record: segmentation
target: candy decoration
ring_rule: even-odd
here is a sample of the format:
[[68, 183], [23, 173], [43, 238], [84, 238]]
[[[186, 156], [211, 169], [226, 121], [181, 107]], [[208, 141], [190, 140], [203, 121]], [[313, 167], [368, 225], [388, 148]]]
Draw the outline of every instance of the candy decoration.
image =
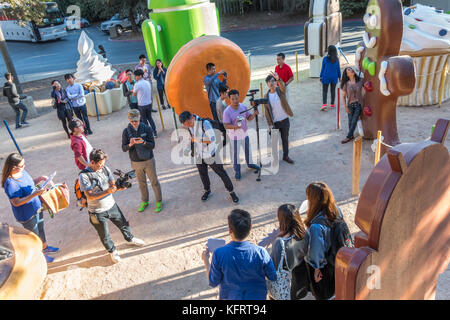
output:
[[408, 15], [413, 11], [409, 8], [407, 8], [404, 12], [405, 15]]
[[365, 108], [364, 106], [363, 112], [365, 116], [370, 117], [372, 114], [372, 110], [370, 106], [366, 106]]
[[371, 81], [366, 81], [364, 84], [364, 89], [369, 92], [371, 92], [373, 90], [373, 86]]
[[374, 62], [370, 62], [368, 65], [367, 71], [368, 69], [368, 71], [371, 76], [374, 76], [376, 71], [376, 63]]
[[446, 29], [442, 29], [439, 31], [439, 35], [441, 36], [445, 36], [447, 34], [447, 30]]
[[368, 69], [368, 65], [370, 62], [368, 57], [365, 57], [363, 60], [362, 65], [363, 69], [367, 70]]
[[416, 29], [416, 26], [414, 25], [409, 24], [411, 25], [407, 26], [411, 29]]
[[415, 20], [420, 22], [423, 21], [423, 20], [419, 18], [415, 18]]

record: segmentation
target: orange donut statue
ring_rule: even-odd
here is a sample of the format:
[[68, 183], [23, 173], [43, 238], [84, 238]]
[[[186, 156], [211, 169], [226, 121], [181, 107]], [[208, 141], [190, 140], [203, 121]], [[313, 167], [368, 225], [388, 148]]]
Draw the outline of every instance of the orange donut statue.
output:
[[240, 92], [241, 102], [244, 100], [250, 86], [250, 69], [247, 58], [241, 48], [231, 41], [219, 36], [208, 35], [193, 39], [182, 47], [171, 61], [167, 72], [165, 84], [165, 89], [169, 103], [178, 115], [184, 111], [188, 111], [201, 117], [213, 119], [209, 104], [207, 93], [204, 88], [203, 79], [206, 75], [206, 64], [210, 62], [214, 63], [217, 70], [226, 70], [228, 76], [227, 85], [232, 89], [236, 89]]

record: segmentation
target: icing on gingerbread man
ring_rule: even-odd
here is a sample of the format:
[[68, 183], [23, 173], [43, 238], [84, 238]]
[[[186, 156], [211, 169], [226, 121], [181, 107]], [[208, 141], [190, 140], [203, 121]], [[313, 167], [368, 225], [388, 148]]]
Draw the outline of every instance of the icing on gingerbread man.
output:
[[[396, 106], [398, 97], [413, 92], [415, 83], [415, 70], [412, 58], [408, 56], [398, 56], [402, 40], [403, 26], [403, 19], [402, 8], [400, 0], [370, 0], [364, 16], [365, 30], [362, 45], [356, 49], [356, 63], [364, 73], [364, 87], [366, 92], [364, 102], [362, 119], [365, 139], [376, 139], [377, 131], [381, 129], [385, 144], [393, 146], [399, 143], [396, 121]], [[382, 147], [382, 155], [388, 148]]]

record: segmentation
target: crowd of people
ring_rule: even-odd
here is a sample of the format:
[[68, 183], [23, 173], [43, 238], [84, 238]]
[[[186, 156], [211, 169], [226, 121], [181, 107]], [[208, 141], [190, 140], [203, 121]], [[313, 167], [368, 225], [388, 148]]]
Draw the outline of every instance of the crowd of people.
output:
[[[227, 219], [232, 242], [211, 252], [206, 249], [202, 254], [211, 287], [220, 286], [219, 299], [266, 299], [268, 291], [271, 299], [302, 299], [310, 290], [317, 299], [329, 299], [334, 293], [334, 261], [329, 249], [339, 247], [333, 235], [334, 226], [346, 224], [329, 188], [324, 182], [313, 182], [305, 189], [309, 207], [303, 220], [298, 208], [291, 204], [280, 205], [277, 213], [279, 228], [255, 246], [247, 240], [252, 226], [250, 213], [239, 209], [232, 210]], [[77, 181], [80, 197], [79, 205], [87, 207], [90, 222], [114, 263], [120, 262], [120, 257], [109, 233], [108, 220], [118, 227], [127, 242], [137, 246], [145, 245], [144, 241], [133, 236], [128, 222], [114, 199], [113, 194], [125, 188], [118, 186], [112, 172], [106, 165], [108, 157], [104, 151], [93, 147], [87, 138], [92, 132], [87, 114], [85, 92], [81, 84], [76, 83], [72, 73], [64, 76], [67, 85], [64, 89], [57, 80], [52, 81], [52, 96], [57, 115], [70, 141], [76, 166], [80, 170]], [[199, 158], [196, 164], [204, 190], [201, 200], [206, 202], [212, 194], [208, 166], [220, 177], [234, 204], [239, 202], [232, 182], [222, 163], [215, 157], [219, 147], [231, 142], [234, 177], [237, 182], [241, 179], [240, 149], [244, 148], [245, 164], [257, 174], [261, 167], [250, 161], [251, 149], [247, 123], [259, 115], [256, 106], [249, 108], [240, 102], [242, 93], [227, 86], [228, 73], [224, 70], [216, 72], [214, 63], [207, 63], [204, 84], [208, 98], [212, 119], [204, 119], [186, 110], [179, 115], [179, 120], [189, 132], [191, 155]], [[156, 125], [152, 118], [152, 76], [156, 80], [159, 98], [165, 110], [164, 87], [167, 70], [159, 59], [153, 71], [147, 62], [145, 55], [141, 55], [134, 71], [126, 70], [127, 79], [123, 84], [123, 93], [129, 104], [128, 118], [129, 124], [123, 129], [121, 145], [123, 152], [128, 152], [131, 165], [137, 178], [141, 199], [137, 211], [142, 214], [150, 204], [147, 178], [151, 183], [155, 200], [154, 212], [159, 213], [163, 207], [161, 186], [159, 182], [153, 150], [157, 136]], [[43, 243], [43, 251], [49, 264], [54, 258], [48, 255], [60, 249], [47, 245], [44, 229], [42, 204], [39, 198], [47, 189], [38, 186], [43, 177], [33, 179], [25, 170], [25, 158], [15, 153], [8, 156], [2, 171], [2, 185], [10, 201], [15, 218], [24, 227], [38, 235]], [[277, 67], [265, 79], [267, 89], [263, 106], [266, 120], [270, 131], [279, 130], [281, 135], [283, 159], [287, 164], [295, 164], [289, 156], [289, 119], [293, 114], [289, 101], [289, 86], [293, 79], [292, 69], [285, 63], [285, 55], [281, 52], [277, 57]], [[343, 144], [351, 140], [361, 111], [363, 83], [350, 66], [343, 71], [341, 84], [345, 109], [349, 116], [349, 132]], [[326, 110], [327, 87], [331, 88], [331, 109], [334, 105], [336, 84], [341, 77], [336, 49], [331, 45], [322, 65], [321, 80], [323, 87], [323, 105], [321, 109]], [[26, 108], [20, 100], [11, 74], [6, 74], [4, 93], [17, 114], [16, 128], [26, 124]], [[346, 245], [352, 245], [351, 237], [345, 225], [343, 232]], [[21, 122], [19, 110], [23, 110]]]

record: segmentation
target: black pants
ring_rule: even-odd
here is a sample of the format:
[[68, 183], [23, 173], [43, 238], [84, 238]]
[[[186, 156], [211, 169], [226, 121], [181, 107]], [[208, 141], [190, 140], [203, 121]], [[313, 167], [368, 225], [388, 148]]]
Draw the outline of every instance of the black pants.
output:
[[118, 227], [124, 237], [126, 241], [130, 242], [133, 238], [129, 225], [122, 213], [119, 207], [115, 204], [111, 209], [100, 213], [89, 213], [90, 221], [96, 230], [99, 236], [102, 243], [107, 251], [111, 253], [116, 249], [110, 235], [108, 225], [108, 220]]
[[157, 135], [157, 132], [155, 123], [153, 119], [152, 118], [152, 104], [148, 104], [150, 105], [140, 106], [138, 107], [141, 116], [140, 121], [144, 123], [145, 124], [149, 124], [151, 127], [153, 131], [154, 135]]
[[289, 117], [285, 119], [274, 123], [274, 129], [279, 129], [281, 137], [283, 150], [283, 158], [287, 158], [289, 154], [289, 134], [290, 124]]
[[223, 164], [218, 164], [214, 163], [210, 164], [207, 164], [202, 160], [202, 164], [197, 164], [197, 166], [203, 186], [205, 191], [210, 191], [210, 181], [208, 173], [208, 165], [209, 165], [214, 172], [221, 178], [224, 184], [226, 189], [230, 192], [234, 191], [233, 190], [233, 185], [230, 178], [229, 177], [223, 166]]
[[323, 84], [323, 104], [325, 104], [327, 103], [327, 99], [328, 87], [330, 87], [331, 99], [331, 104], [334, 104], [335, 102], [336, 84], [331, 83], [329, 84]]
[[90, 123], [88, 118], [86, 105], [85, 105], [78, 107], [74, 107], [73, 109], [78, 119], [82, 120], [85, 126], [85, 133], [91, 131]]
[[[158, 87], [157, 91], [158, 90], [159, 97], [161, 105], [164, 106], [164, 100], [165, 90], [164, 88], [160, 89]], [[170, 109], [170, 106], [167, 100], [167, 105]]]
[[64, 130], [69, 137], [70, 139], [70, 134], [68, 128], [68, 124], [73, 118], [73, 113], [72, 109], [66, 108], [65, 108], [61, 110], [58, 110], [58, 117], [62, 124]]
[[355, 103], [351, 103], [348, 107], [348, 108], [350, 112], [348, 115], [349, 123], [349, 131], [347, 137], [347, 138], [351, 139], [353, 137], [354, 131], [357, 125], [357, 122], [362, 111], [362, 107], [360, 103], [356, 102]]
[[129, 105], [130, 109], [138, 109], [138, 104], [136, 103], [131, 103], [130, 101]]

